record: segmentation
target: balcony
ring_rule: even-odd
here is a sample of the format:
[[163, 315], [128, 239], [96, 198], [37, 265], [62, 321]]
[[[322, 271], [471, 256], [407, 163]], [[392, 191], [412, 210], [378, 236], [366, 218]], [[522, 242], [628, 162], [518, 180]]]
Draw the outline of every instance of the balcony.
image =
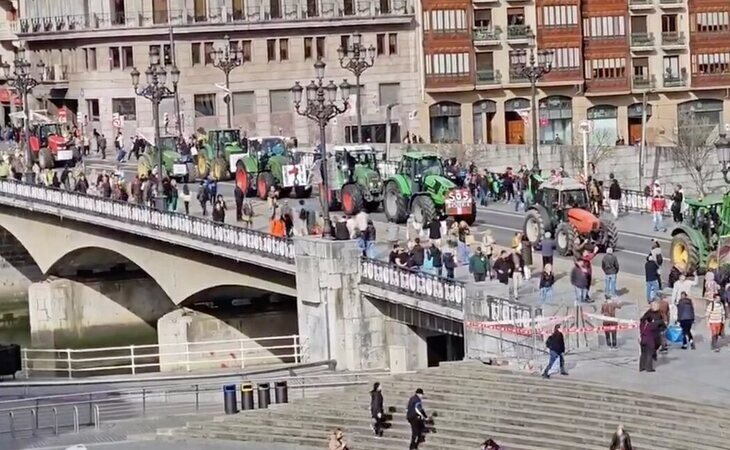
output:
[[630, 47], [633, 52], [643, 52], [650, 51], [654, 50], [654, 37], [653, 33], [631, 33], [631, 43]]
[[681, 88], [687, 86], [687, 79], [685, 69], [682, 69], [682, 74], [677, 74], [665, 73], [663, 76], [663, 86], [666, 88]]
[[501, 85], [501, 74], [499, 70], [489, 69], [484, 70], [477, 68], [476, 75], [476, 85]]
[[377, 0], [360, 0], [357, 7], [350, 7], [341, 0], [322, 0], [318, 7], [308, 8], [297, 3], [290, 3], [282, 0], [278, 7], [271, 8], [268, 2], [264, 5], [252, 4], [243, 9], [222, 7], [209, 9], [205, 14], [199, 14], [192, 9], [170, 10], [164, 14], [148, 12], [128, 12], [124, 14], [92, 13], [85, 15], [68, 15], [25, 18], [10, 23], [12, 33], [27, 37], [52, 34], [55, 39], [67, 34], [69, 39], [77, 37], [79, 33], [94, 32], [94, 36], [105, 29], [111, 37], [118, 36], [121, 29], [137, 30], [141, 28], [166, 28], [170, 26], [185, 26], [214, 27], [211, 31], [222, 31], [219, 25], [228, 25], [231, 30], [240, 29], [240, 25], [262, 23], [267, 28], [290, 28], [293, 22], [301, 21], [331, 23], [332, 19], [381, 19], [387, 23], [399, 24], [411, 22], [414, 13], [412, 1], [408, 0], [391, 0], [384, 2]]
[[724, 72], [715, 72], [711, 73], [699, 72], [692, 74], [692, 88], [726, 88], [730, 83], [730, 71], [726, 71]]
[[508, 28], [507, 39], [509, 43], [514, 44], [523, 44], [529, 43], [529, 41], [534, 35], [529, 25], [509, 25]]
[[44, 66], [40, 79], [41, 84], [53, 86], [63, 86], [68, 84], [68, 70], [66, 65], [60, 65], [56, 64], [54, 65], [48, 65]]
[[425, 78], [427, 90], [432, 90], [460, 88], [465, 89], [471, 87], [472, 90], [474, 81], [472, 77], [469, 73], [456, 73], [454, 74], [426, 74]]
[[521, 84], [530, 83], [529, 79], [523, 74], [516, 72], [511, 71], [509, 75], [509, 83], [512, 84]]
[[608, 95], [616, 95], [630, 92], [630, 86], [629, 79], [625, 77], [619, 77], [617, 78], [596, 78], [586, 79], [585, 84], [586, 90], [585, 94], [588, 96], [599, 95], [597, 96]]
[[686, 40], [684, 32], [662, 32], [662, 36], [661, 43], [662, 48], [666, 50], [683, 50], [686, 46]]
[[678, 9], [684, 9], [685, 5], [685, 0], [659, 0], [660, 7], [665, 10]]
[[490, 7], [492, 6], [500, 3], [500, 0], [472, 0], [475, 8], [486, 7]]
[[654, 88], [656, 83], [655, 77], [653, 75], [649, 76], [645, 75], [634, 75], [632, 79], [632, 89], [635, 91], [641, 91], [650, 90]]
[[475, 28], [473, 32], [473, 41], [475, 46], [492, 46], [501, 44], [501, 35], [502, 31], [500, 27], [488, 28], [483, 27], [481, 28]]
[[649, 10], [654, 8], [654, 0], [629, 0], [629, 9], [632, 11], [644, 11]]

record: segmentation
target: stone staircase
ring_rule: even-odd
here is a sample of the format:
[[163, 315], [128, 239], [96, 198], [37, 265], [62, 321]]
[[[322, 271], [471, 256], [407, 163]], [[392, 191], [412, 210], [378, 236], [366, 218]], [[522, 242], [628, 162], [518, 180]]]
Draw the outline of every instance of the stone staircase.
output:
[[476, 449], [489, 436], [509, 450], [606, 450], [617, 425], [622, 422], [630, 433], [635, 449], [668, 450], [727, 450], [730, 437], [730, 422], [724, 409], [573, 380], [568, 377], [553, 376], [549, 381], [532, 375], [512, 372], [472, 362], [465, 362], [381, 379], [386, 406], [393, 416], [383, 438], [375, 438], [370, 430], [368, 385], [277, 406], [267, 410], [248, 411], [215, 419], [211, 422], [189, 422], [185, 428], [158, 430], [158, 437], [190, 437], [291, 444], [325, 448], [329, 432], [337, 426], [342, 429], [351, 448], [359, 450], [392, 450], [406, 448], [410, 433], [404, 410], [408, 399], [419, 386], [425, 390], [424, 407], [434, 418], [434, 432], [427, 434], [423, 449], [453, 450]]

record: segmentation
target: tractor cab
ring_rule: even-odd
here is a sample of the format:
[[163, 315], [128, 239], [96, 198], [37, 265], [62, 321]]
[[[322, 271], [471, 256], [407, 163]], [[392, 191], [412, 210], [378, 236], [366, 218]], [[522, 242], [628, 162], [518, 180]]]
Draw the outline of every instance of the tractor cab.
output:
[[687, 209], [682, 222], [679, 226], [672, 230], [671, 257], [673, 265], [687, 273], [703, 273], [709, 270], [714, 270], [729, 263], [728, 237], [730, 232], [730, 196], [726, 193], [722, 198], [685, 199]]
[[555, 182], [544, 182], [535, 193], [535, 203], [542, 206], [550, 217], [552, 223], [557, 223], [562, 222], [567, 220], [567, 212], [572, 209], [590, 210], [588, 196], [585, 187], [576, 181], [571, 179], [562, 179]]
[[428, 154], [417, 152], [412, 152], [404, 155], [396, 171], [396, 173], [406, 176], [412, 181], [414, 192], [424, 190], [424, 182], [427, 176], [432, 175], [444, 177], [444, 166], [441, 158], [434, 154]]
[[379, 173], [378, 162], [378, 154], [380, 153], [371, 146], [365, 145], [353, 145], [351, 146], [338, 146], [334, 147], [334, 154], [335, 162], [342, 170], [346, 182], [354, 182], [355, 175], [359, 169], [363, 169]]
[[208, 143], [214, 150], [216, 157], [223, 157], [225, 148], [230, 145], [240, 145], [241, 138], [240, 135], [240, 130], [236, 129], [217, 129], [208, 131]]
[[64, 150], [66, 146], [66, 138], [63, 136], [61, 126], [57, 123], [50, 122], [48, 123], [41, 123], [34, 126], [30, 138], [30, 145], [33, 152], [37, 152], [42, 148], [49, 148], [53, 154], [59, 150]]

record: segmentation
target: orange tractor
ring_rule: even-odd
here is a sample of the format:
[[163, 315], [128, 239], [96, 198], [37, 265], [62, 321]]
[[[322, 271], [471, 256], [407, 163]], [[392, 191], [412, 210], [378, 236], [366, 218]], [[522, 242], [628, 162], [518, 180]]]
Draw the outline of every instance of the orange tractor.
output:
[[586, 241], [598, 246], [602, 252], [608, 247], [615, 248], [618, 240], [618, 232], [614, 222], [602, 220], [594, 215], [590, 210], [587, 192], [585, 186], [572, 179], [562, 179], [555, 182], [543, 182], [535, 194], [535, 203], [527, 209], [523, 230], [526, 237], [534, 245], [541, 241], [545, 232], [550, 232], [555, 240], [557, 250], [560, 255], [565, 256], [573, 254], [576, 244], [576, 237], [580, 243]]
[[37, 161], [41, 169], [51, 169], [57, 166], [62, 166], [66, 165], [73, 166], [81, 159], [78, 149], [73, 148], [69, 145], [69, 141], [62, 135], [61, 126], [57, 123], [41, 123], [32, 126], [30, 137], [30, 147], [35, 161]]

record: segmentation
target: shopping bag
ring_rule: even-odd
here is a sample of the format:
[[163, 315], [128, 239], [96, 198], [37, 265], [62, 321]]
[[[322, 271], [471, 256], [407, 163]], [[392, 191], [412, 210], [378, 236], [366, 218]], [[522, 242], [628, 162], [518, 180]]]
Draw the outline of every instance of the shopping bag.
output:
[[668, 342], [675, 343], [682, 343], [683, 339], [682, 338], [682, 331], [680, 326], [676, 325], [672, 325], [667, 328], [665, 335]]

